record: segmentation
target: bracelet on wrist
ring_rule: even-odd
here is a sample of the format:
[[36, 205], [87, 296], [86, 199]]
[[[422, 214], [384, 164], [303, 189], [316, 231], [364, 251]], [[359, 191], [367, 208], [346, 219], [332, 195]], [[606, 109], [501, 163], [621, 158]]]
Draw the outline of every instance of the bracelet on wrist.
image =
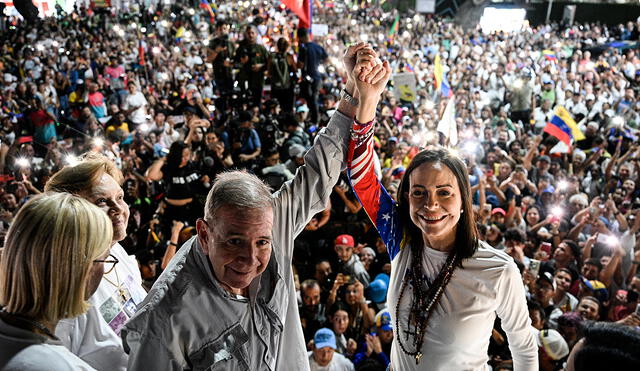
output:
[[355, 107], [357, 107], [359, 104], [359, 100], [355, 98], [354, 97], [352, 93], [348, 92], [346, 88], [341, 90], [341, 98], [351, 105]]

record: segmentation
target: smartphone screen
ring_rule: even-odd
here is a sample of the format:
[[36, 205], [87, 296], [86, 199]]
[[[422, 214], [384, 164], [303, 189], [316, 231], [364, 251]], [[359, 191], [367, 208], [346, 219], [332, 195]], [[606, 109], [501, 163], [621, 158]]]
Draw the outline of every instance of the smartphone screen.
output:
[[540, 266], [540, 261], [535, 259], [530, 259], [529, 268], [530, 273], [537, 277], [539, 272]]
[[543, 242], [540, 247], [541, 250], [546, 252], [549, 256], [551, 253], [551, 244], [547, 242]]

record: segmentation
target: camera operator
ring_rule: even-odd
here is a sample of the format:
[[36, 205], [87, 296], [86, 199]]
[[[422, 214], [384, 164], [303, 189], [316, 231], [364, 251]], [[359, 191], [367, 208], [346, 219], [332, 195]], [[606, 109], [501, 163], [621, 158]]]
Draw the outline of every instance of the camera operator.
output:
[[248, 25], [245, 30], [244, 39], [240, 42], [237, 50], [235, 54], [235, 62], [238, 63], [240, 70], [237, 76], [237, 80], [241, 90], [246, 94], [251, 95], [251, 99], [254, 105], [259, 105], [261, 100], [264, 84], [264, 74], [266, 70], [269, 54], [267, 50], [264, 46], [257, 43], [258, 33], [256, 27], [252, 25]]

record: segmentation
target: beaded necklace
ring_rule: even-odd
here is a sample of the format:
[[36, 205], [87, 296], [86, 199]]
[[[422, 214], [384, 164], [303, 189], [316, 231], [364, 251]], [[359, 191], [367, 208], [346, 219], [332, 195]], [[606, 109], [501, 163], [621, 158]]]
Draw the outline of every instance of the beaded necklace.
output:
[[[434, 310], [441, 298], [445, 288], [451, 278], [457, 264], [457, 255], [455, 252], [450, 254], [438, 275], [432, 283], [429, 288], [426, 288], [422, 276], [422, 247], [413, 247], [412, 252], [413, 260], [411, 269], [409, 275], [410, 280], [413, 282], [413, 298], [407, 323], [407, 327], [405, 333], [405, 340], [409, 341], [409, 334], [413, 335], [413, 345], [416, 351], [408, 351], [403, 343], [399, 323], [399, 314], [400, 304], [409, 280], [404, 277], [396, 307], [396, 329], [398, 329], [398, 335], [397, 337], [400, 347], [405, 354], [416, 357], [416, 365], [419, 364], [422, 357], [421, 351], [428, 322]], [[414, 323], [414, 331], [410, 332], [412, 320]]]

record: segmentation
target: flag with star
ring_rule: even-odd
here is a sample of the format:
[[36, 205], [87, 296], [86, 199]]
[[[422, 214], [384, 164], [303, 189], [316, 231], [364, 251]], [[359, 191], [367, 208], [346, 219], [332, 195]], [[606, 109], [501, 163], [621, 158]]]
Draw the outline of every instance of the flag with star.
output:
[[351, 184], [357, 197], [371, 220], [375, 225], [381, 238], [385, 244], [392, 261], [403, 245], [403, 229], [396, 208], [395, 202], [388, 193], [376, 176], [374, 168], [374, 161], [377, 161], [374, 150], [373, 131], [373, 121], [366, 124], [360, 124], [354, 121], [352, 139], [349, 146], [347, 170]]

